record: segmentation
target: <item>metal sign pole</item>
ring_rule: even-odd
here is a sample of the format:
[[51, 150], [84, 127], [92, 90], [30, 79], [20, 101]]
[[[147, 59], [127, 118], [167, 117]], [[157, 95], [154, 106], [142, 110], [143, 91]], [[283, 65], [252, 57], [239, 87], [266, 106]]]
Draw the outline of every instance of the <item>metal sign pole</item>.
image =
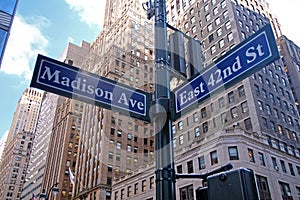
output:
[[165, 0], [155, 0], [154, 3], [155, 27], [155, 54], [156, 60], [155, 64], [156, 72], [156, 88], [154, 104], [155, 111], [154, 112], [154, 119], [156, 135], [156, 200], [175, 200], [175, 173], [174, 166], [173, 147], [172, 143], [173, 137], [171, 130], [172, 123], [170, 113], [170, 76], [168, 58], [167, 35], [166, 10]]

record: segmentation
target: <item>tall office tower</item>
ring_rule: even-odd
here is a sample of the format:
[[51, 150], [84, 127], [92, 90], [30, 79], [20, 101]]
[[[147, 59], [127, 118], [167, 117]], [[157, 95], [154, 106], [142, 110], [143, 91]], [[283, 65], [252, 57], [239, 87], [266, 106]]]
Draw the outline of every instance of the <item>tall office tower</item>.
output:
[[0, 2], [0, 69], [4, 53], [9, 36], [13, 20], [15, 15], [18, 2], [18, 0], [4, 0]]
[[16, 109], [6, 142], [1, 162], [0, 171], [0, 195], [1, 199], [20, 199], [22, 188], [24, 183], [30, 155], [32, 148], [32, 144], [33, 140], [41, 104], [43, 96], [43, 92], [42, 92], [29, 88], [24, 91], [22, 96], [19, 101]]
[[[194, 159], [184, 161], [191, 166], [201, 160], [202, 167], [198, 167], [199, 171], [213, 169], [227, 162], [232, 162], [235, 167], [245, 167], [253, 169], [256, 173], [261, 199], [275, 198], [279, 196], [286, 198], [292, 194], [296, 196], [296, 189], [299, 185], [299, 175], [295, 175], [295, 168], [299, 169], [299, 154], [300, 148], [299, 139], [299, 115], [296, 111], [294, 97], [281, 59], [267, 66], [262, 66], [262, 70], [233, 86], [218, 93], [200, 104], [198, 109], [183, 117], [174, 123], [174, 143], [176, 143], [175, 152], [187, 147], [195, 142], [204, 147], [210, 142], [211, 148], [202, 149]], [[277, 22], [272, 16], [266, 1], [260, 1], [248, 0], [244, 1], [236, 0], [201, 0], [203, 1], [188, 2], [177, 10], [172, 11], [172, 1], [167, 6], [169, 19], [172, 19], [172, 13], [177, 13], [180, 9], [181, 15], [174, 22], [179, 29], [202, 42], [203, 51], [205, 56], [205, 67], [214, 62], [233, 47], [238, 44], [267, 23], [271, 23], [276, 36], [280, 36], [280, 29]], [[235, 132], [235, 137], [221, 135], [213, 140], [209, 140], [217, 131], [236, 129], [244, 130], [239, 134]], [[252, 138], [247, 138], [244, 134], [251, 134]], [[181, 167], [177, 163], [176, 167]], [[284, 179], [281, 174], [285, 174]]]
[[[254, 170], [261, 199], [294, 199], [299, 198], [300, 167], [299, 162], [300, 155], [299, 134], [299, 115], [296, 110], [295, 103], [290, 84], [281, 59], [267, 66], [262, 66], [262, 70], [258, 72], [229, 88], [225, 88], [199, 104], [198, 108], [181, 117], [173, 123], [175, 166], [177, 173], [204, 173], [217, 168], [229, 162], [233, 164], [234, 168], [243, 167]], [[215, 62], [228, 51], [269, 22], [271, 23], [276, 37], [281, 35], [277, 20], [272, 17], [266, 1], [244, 0], [217, 0], [181, 1], [169, 0], [167, 4], [167, 16], [169, 23], [188, 35], [202, 42], [202, 46], [205, 57], [204, 69]], [[142, 199], [153, 198], [154, 194], [148, 193], [151, 189], [151, 180], [143, 177], [141, 172], [121, 179], [114, 184], [113, 197], [121, 197], [130, 194], [132, 199]], [[176, 181], [176, 196], [185, 199], [195, 199], [195, 189], [202, 185], [201, 180], [193, 179], [181, 179]], [[214, 75], [216, 75], [212, 81], [218, 81], [218, 74]]]
[[285, 36], [282, 36], [277, 40], [278, 42], [280, 54], [282, 55], [282, 59], [285, 67], [284, 69], [288, 76], [288, 80], [291, 85], [292, 85], [292, 89], [293, 95], [295, 99], [298, 112], [300, 112], [300, 92], [297, 88], [300, 83], [300, 73], [299, 75], [300, 67], [300, 47], [298, 46], [292, 41]]
[[[111, 111], [98, 107], [90, 105], [85, 105], [84, 110], [79, 147], [77, 166], [75, 172], [75, 187], [73, 194], [76, 199], [87, 197], [93, 199], [110, 199], [111, 193], [111, 182], [116, 177], [120, 177], [130, 172], [137, 167], [145, 164], [154, 159], [154, 133], [153, 128], [149, 123], [134, 119], [126, 115], [120, 114], [116, 109]], [[135, 0], [131, 1], [106, 1], [105, 24], [103, 31], [99, 34], [94, 42], [91, 46], [92, 50], [90, 57], [97, 55], [99, 62], [91, 61], [85, 63], [84, 68], [97, 74], [118, 82], [117, 84], [125, 84], [134, 88], [138, 88], [148, 92], [153, 92], [154, 87], [153, 38], [153, 26], [151, 22], [146, 19], [141, 3]]]
[[40, 195], [43, 177], [45, 172], [46, 158], [49, 151], [49, 145], [50, 137], [52, 132], [53, 124], [57, 102], [58, 96], [54, 94], [46, 92], [43, 99], [37, 124], [36, 130], [34, 134], [34, 138], [30, 157], [24, 184], [22, 190], [21, 199], [31, 199], [33, 194], [37, 199]]
[[[48, 151], [46, 161], [44, 168], [44, 175], [42, 178], [42, 184], [39, 192], [45, 194], [48, 198], [60, 200], [61, 199], [70, 199], [72, 191], [72, 184], [70, 181], [70, 177], [69, 170], [74, 171], [75, 167], [80, 131], [80, 127], [82, 115], [83, 107], [82, 103], [72, 99], [63, 97], [58, 97], [51, 135], [47, 151]], [[60, 57], [59, 60], [74, 66], [79, 67], [83, 59], [87, 56], [90, 49], [90, 44], [84, 41], [79, 46], [69, 43]], [[59, 190], [58, 194], [55, 197], [51, 190], [54, 186], [58, 186]]]

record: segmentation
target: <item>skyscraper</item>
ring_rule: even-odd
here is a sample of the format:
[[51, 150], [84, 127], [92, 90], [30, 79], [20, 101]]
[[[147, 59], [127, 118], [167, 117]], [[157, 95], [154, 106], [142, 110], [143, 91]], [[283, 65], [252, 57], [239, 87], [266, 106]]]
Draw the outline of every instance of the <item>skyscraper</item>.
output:
[[19, 101], [16, 109], [6, 142], [0, 167], [0, 197], [3, 199], [19, 199], [21, 195], [22, 189], [24, 183], [30, 155], [32, 148], [32, 142], [34, 138], [34, 133], [35, 131], [41, 104], [43, 96], [43, 92], [29, 88], [24, 91], [22, 96]]
[[23, 188], [22, 191], [21, 199], [30, 199], [34, 193], [35, 197], [39, 197], [42, 189], [41, 189], [44, 172], [46, 164], [46, 158], [49, 151], [49, 144], [50, 138], [52, 131], [54, 118], [57, 102], [58, 96], [54, 94], [46, 92], [43, 99], [38, 120], [33, 142], [32, 149], [27, 170]]
[[[90, 105], [85, 105], [83, 114], [78, 156], [75, 173], [75, 188], [72, 193], [76, 199], [86, 197], [94, 199], [111, 199], [111, 184], [114, 178], [122, 176], [129, 173], [138, 166], [143, 165], [154, 159], [154, 133], [153, 128], [150, 123], [131, 118], [114, 110], [110, 111], [102, 108]], [[94, 59], [84, 63], [83, 68], [92, 72], [123, 84], [149, 92], [153, 92], [154, 87], [153, 50], [153, 28], [152, 23], [147, 20], [140, 1], [136, 0], [132, 1], [123, 0], [121, 1], [106, 1], [106, 8], [104, 26], [103, 30], [91, 45], [91, 50], [90, 57], [95, 55], [99, 58], [96, 63]]]
[[[267, 66], [262, 66], [262, 70], [258, 72], [229, 88], [225, 88], [199, 104], [198, 108], [183, 116], [174, 122], [172, 130], [174, 135], [173, 141], [176, 173], [204, 173], [217, 168], [229, 162], [236, 168], [243, 167], [254, 170], [261, 199], [273, 199], [281, 197], [285, 199], [297, 198], [297, 192], [299, 192], [299, 160], [300, 156], [299, 133], [300, 129], [299, 122], [299, 115], [296, 110], [295, 101], [282, 60], [278, 60]], [[244, 0], [221, 0], [179, 1], [169, 0], [167, 4], [167, 13], [168, 23], [174, 26], [189, 36], [201, 41], [205, 58], [204, 65], [204, 70], [215, 62], [227, 52], [242, 41], [268, 23], [272, 25], [275, 37], [278, 38], [281, 34], [280, 28], [277, 21], [273, 17], [266, 1]], [[133, 175], [119, 180], [113, 185], [112, 197], [117, 199], [124, 197], [135, 199], [150, 199], [154, 197], [153, 188], [149, 187], [151, 183], [150, 178], [145, 178], [143, 173], [133, 173]], [[195, 189], [202, 185], [201, 180], [181, 179], [176, 181], [176, 196], [185, 199], [195, 199]], [[141, 169], [149, 173], [151, 169]]]
[[[58, 97], [53, 122], [49, 144], [47, 149], [47, 157], [45, 162], [44, 171], [40, 187], [39, 194], [49, 194], [48, 198], [63, 199], [70, 199], [72, 192], [72, 185], [70, 181], [70, 177], [69, 170], [74, 171], [77, 157], [78, 145], [79, 140], [81, 119], [82, 119], [83, 103], [79, 102], [75, 100], [63, 97]], [[75, 67], [79, 67], [83, 60], [88, 54], [90, 50], [90, 44], [84, 41], [79, 46], [69, 43], [60, 57], [59, 60]], [[50, 188], [57, 184], [59, 191], [55, 198]]]

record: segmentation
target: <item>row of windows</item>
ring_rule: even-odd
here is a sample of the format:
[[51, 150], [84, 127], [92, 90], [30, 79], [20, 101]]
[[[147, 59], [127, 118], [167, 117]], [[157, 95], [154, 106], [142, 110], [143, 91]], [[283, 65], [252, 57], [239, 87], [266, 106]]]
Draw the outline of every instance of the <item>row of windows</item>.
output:
[[[258, 159], [258, 163], [262, 166], [266, 166], [265, 155], [261, 152], [257, 152], [257, 155], [255, 155], [254, 150], [250, 148], [247, 148], [248, 160], [249, 162], [256, 163], [256, 159]], [[181, 165], [177, 165], [176, 168], [177, 173], [195, 173], [194, 164], [194, 160], [191, 160], [186, 163], [186, 172], [184, 172], [182, 163]], [[229, 145], [227, 154], [229, 160], [239, 160], [239, 148], [236, 146], [230, 146]], [[215, 165], [219, 163], [217, 150], [216, 150], [209, 152], [209, 158], [210, 164], [211, 166]], [[207, 166], [206, 164], [207, 160], [205, 159], [205, 155], [202, 155], [198, 157], [198, 169], [201, 170], [205, 169]], [[294, 167], [292, 163], [288, 163], [289, 168], [290, 170], [290, 174], [295, 177], [297, 172], [297, 176], [300, 176], [300, 166], [296, 165], [296, 174], [294, 168]], [[278, 171], [277, 159], [275, 157], [271, 157], [274, 169]], [[285, 162], [284, 160], [280, 160], [281, 165], [283, 173], [287, 173]]]
[[[193, 124], [194, 123], [198, 123], [200, 115], [202, 119], [204, 119], [210, 116], [208, 116], [208, 111], [212, 113], [214, 112], [219, 113], [220, 111], [221, 110], [226, 108], [226, 102], [228, 105], [233, 105], [237, 98], [243, 98], [245, 95], [245, 90], [243, 85], [239, 87], [238, 87], [236, 91], [231, 91], [228, 93], [226, 98], [224, 97], [223, 96], [219, 98], [217, 102], [214, 102], [209, 105], [211, 106], [207, 106], [200, 109], [200, 114], [199, 112], [195, 112], [190, 116], [186, 118], [186, 127], [189, 127], [189, 118], [192, 117]], [[184, 123], [183, 121], [179, 121], [176, 127], [175, 123], [172, 127], [173, 134], [175, 134], [177, 130], [181, 131], [184, 127]], [[242, 113], [244, 113], [248, 112], [248, 105], [246, 101], [242, 102], [240, 106], [241, 106]], [[233, 118], [237, 118], [236, 113], [238, 108], [234, 107], [232, 108], [231, 109], [231, 116], [233, 116]], [[225, 123], [227, 121], [222, 120], [222, 123]], [[224, 119], [226, 118], [226, 114], [222, 114], [224, 115]], [[215, 108], [217, 107], [218, 109]]]
[[[293, 145], [288, 146], [286, 142], [281, 142], [276, 138], [272, 138], [271, 136], [267, 135], [267, 139], [269, 146], [270, 146], [277, 149], [290, 155], [292, 155], [296, 157], [300, 157], [300, 148], [296, 149]], [[293, 136], [295, 141], [296, 139], [298, 142], [298, 138], [296, 134], [296, 133], [293, 132], [292, 134], [292, 138]]]
[[[294, 167], [292, 163], [288, 163], [288, 167], [291, 175], [295, 177], [297, 172], [297, 176], [300, 176], [300, 166], [296, 166], [296, 171], [297, 169], [296, 174], [294, 168]], [[279, 171], [279, 166], [277, 160], [277, 158], [273, 157], [271, 157], [272, 161], [273, 167], [276, 171]], [[279, 161], [281, 168], [281, 169], [283, 173], [287, 173], [287, 169], [285, 161], [280, 159]]]
[[138, 194], [141, 192], [146, 192], [147, 189], [152, 190], [150, 189], [154, 189], [155, 185], [155, 181], [154, 176], [152, 176], [148, 179], [145, 179], [140, 182], [142, 183], [135, 183], [134, 185], [130, 185], [125, 188], [124, 188], [119, 191], [115, 191], [114, 195], [114, 199], [117, 200], [122, 199], [126, 199], [133, 196]]
[[[200, 126], [196, 126], [193, 130], [194, 138], [200, 137], [201, 133], [204, 134], [208, 132], [209, 130], [209, 124], [206, 120], [206, 122], [202, 123], [200, 129]], [[173, 147], [176, 148], [177, 146], [177, 140], [179, 140], [179, 145], [183, 145], [185, 143], [185, 139], [188, 138], [189, 141], [190, 136], [190, 132], [184, 134], [179, 136], [178, 139], [176, 138], [173, 139]], [[243, 121], [243, 126], [244, 126], [246, 131], [248, 131], [252, 129], [252, 125], [251, 120], [252, 119], [248, 118]], [[232, 120], [238, 118], [238, 112], [236, 108], [237, 107], [235, 107], [230, 110]], [[227, 113], [222, 113], [221, 116], [221, 123], [223, 124], [227, 122]], [[212, 120], [212, 122], [214, 129], [216, 126], [216, 122], [214, 117]], [[239, 126], [239, 123], [236, 123], [236, 126]]]
[[[133, 136], [133, 134], [131, 133], [124, 134], [121, 130], [117, 130], [117, 131], [113, 128], [111, 128], [110, 134], [113, 138], [115, 136], [115, 132], [117, 132], [116, 135], [118, 138], [122, 138], [122, 135], [126, 135], [124, 136], [127, 137], [127, 141], [131, 141], [138, 142], [138, 136]], [[151, 145], [149, 146], [153, 147], [154, 141], [150, 139], [144, 137], [143, 140], [143, 144], [146, 145]], [[146, 131], [148, 130], [147, 128]]]
[[[148, 128], [150, 127], [144, 127], [144, 128], [139, 125], [135, 124], [134, 126], [132, 122], [128, 122], [127, 124], [127, 128], [129, 131], [133, 131], [134, 130], [136, 132], [143, 132], [144, 134], [144, 136], [146, 136], [150, 134], [150, 136], [153, 136], [154, 132], [153, 129]], [[117, 119], [115, 117], [111, 117], [111, 124], [112, 126], [125, 127], [125, 126], [122, 119], [115, 120]], [[143, 126], [147, 126], [149, 124], [146, 122], [144, 122]], [[142, 131], [140, 130], [143, 129]]]
[[[265, 103], [261, 102], [263, 101], [258, 100], [257, 103], [258, 107], [260, 111], [265, 113], [270, 116], [272, 116], [277, 119], [283, 121], [281, 122], [287, 123], [291, 126], [294, 126], [294, 123], [299, 130], [300, 127], [298, 119], [294, 119], [289, 115], [284, 114], [287, 112], [281, 112], [276, 108], [271, 109], [271, 106], [269, 104]], [[287, 108], [285, 109], [289, 110], [289, 107], [285, 103], [284, 109]]]

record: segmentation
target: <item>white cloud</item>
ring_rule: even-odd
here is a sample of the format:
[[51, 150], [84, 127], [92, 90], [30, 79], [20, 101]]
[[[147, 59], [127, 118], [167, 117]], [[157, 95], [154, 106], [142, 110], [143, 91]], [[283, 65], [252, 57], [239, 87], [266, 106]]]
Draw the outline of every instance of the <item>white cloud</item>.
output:
[[70, 9], [74, 11], [78, 14], [82, 21], [86, 23], [90, 26], [97, 26], [98, 28], [102, 27], [104, 15], [105, 5], [105, 0], [84, 0], [86, 1], [80, 0], [65, 0], [65, 2], [69, 5]]
[[1, 68], [1, 71], [8, 74], [13, 74], [24, 77], [26, 80], [30, 80], [32, 75], [32, 70], [38, 53], [45, 54], [45, 50], [48, 44], [48, 40], [46, 38], [42, 33], [40, 29], [48, 23], [46, 19], [42, 17], [31, 19], [32, 23], [27, 22], [20, 16], [15, 16], [13, 24], [7, 46], [5, 51]]
[[299, 39], [300, 32], [300, 28], [298, 25], [298, 21], [300, 17], [299, 10], [300, 5], [300, 1], [298, 0], [287, 0], [283, 2], [282, 0], [268, 0], [270, 7], [271, 11], [277, 16], [278, 20], [281, 25], [282, 33], [285, 35], [299, 46], [300, 46], [300, 37]]

